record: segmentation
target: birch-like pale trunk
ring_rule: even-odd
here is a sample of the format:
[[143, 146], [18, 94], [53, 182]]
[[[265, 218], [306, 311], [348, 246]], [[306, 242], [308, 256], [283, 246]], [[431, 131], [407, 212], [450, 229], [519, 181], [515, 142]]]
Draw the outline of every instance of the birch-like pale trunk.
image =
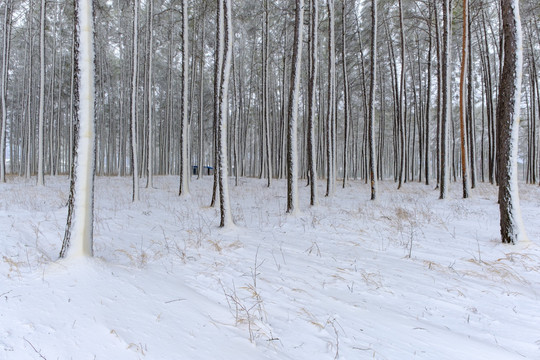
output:
[[94, 72], [94, 41], [93, 0], [77, 0], [75, 4], [76, 31], [75, 44], [75, 74], [74, 105], [76, 116], [74, 120], [74, 129], [75, 135], [73, 153], [73, 163], [69, 198], [67, 223], [63, 242], [60, 257], [72, 258], [82, 256], [93, 256], [93, 221], [95, 160], [94, 143], [95, 139], [94, 124], [94, 101], [95, 97]]
[[296, 0], [295, 21], [295, 26], [293, 50], [291, 74], [291, 83], [289, 95], [288, 114], [288, 128], [287, 137], [288, 141], [287, 162], [288, 173], [287, 176], [287, 213], [296, 214], [298, 211], [298, 150], [297, 131], [298, 109], [300, 90], [301, 64], [302, 43], [303, 33], [303, 0]]

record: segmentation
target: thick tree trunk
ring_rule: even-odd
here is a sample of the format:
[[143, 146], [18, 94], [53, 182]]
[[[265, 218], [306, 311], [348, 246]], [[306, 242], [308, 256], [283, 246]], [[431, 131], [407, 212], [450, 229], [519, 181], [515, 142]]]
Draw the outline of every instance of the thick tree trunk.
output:
[[498, 166], [499, 174], [499, 192], [500, 222], [502, 242], [514, 244], [520, 241], [526, 241], [527, 237], [521, 217], [518, 188], [518, 171], [517, 167], [520, 105], [521, 101], [522, 56], [522, 35], [518, 0], [501, 0], [504, 42], [504, 59], [499, 92], [497, 111], [497, 121], [499, 132], [499, 162]]
[[76, 31], [75, 50], [75, 74], [74, 105], [76, 113], [74, 128], [75, 135], [73, 153], [74, 162], [71, 169], [72, 173], [69, 198], [67, 223], [63, 242], [59, 257], [93, 256], [93, 217], [94, 195], [94, 176], [95, 164], [94, 141], [94, 47], [93, 41], [94, 31], [92, 1], [79, 0], [75, 2]]
[[301, 62], [303, 24], [303, 0], [296, 0], [295, 25], [292, 63], [288, 110], [288, 128], [287, 137], [288, 141], [287, 162], [288, 173], [287, 176], [287, 213], [295, 214], [298, 210], [298, 170], [297, 127], [298, 107], [300, 91]]

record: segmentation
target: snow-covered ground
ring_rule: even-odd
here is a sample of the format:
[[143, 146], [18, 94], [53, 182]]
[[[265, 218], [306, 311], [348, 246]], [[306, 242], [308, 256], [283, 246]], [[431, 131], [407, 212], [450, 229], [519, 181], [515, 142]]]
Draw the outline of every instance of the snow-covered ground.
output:
[[480, 184], [469, 200], [460, 199], [460, 184], [453, 184], [448, 201], [441, 201], [433, 187], [409, 182], [399, 192], [393, 182], [381, 182], [379, 200], [369, 202], [369, 186], [354, 181], [330, 198], [321, 197], [319, 207], [308, 207], [308, 188], [300, 188], [301, 213], [295, 217], [286, 215], [285, 181], [274, 181], [272, 189], [265, 188], [265, 180], [241, 179], [238, 187], [231, 186], [231, 202], [236, 228], [218, 229], [219, 210], [209, 207], [212, 179], [192, 180], [190, 197], [178, 198], [178, 177], [156, 177], [154, 189], [141, 189], [141, 202], [132, 203], [130, 178], [96, 178], [95, 229], [94, 258], [69, 262], [57, 260], [65, 226], [68, 180], [64, 178], [46, 178], [46, 188], [35, 187], [35, 180], [11, 179], [0, 188], [0, 359], [251, 359], [540, 359], [540, 187], [521, 185], [522, 211], [531, 244], [512, 246], [499, 244], [498, 211], [495, 186]]

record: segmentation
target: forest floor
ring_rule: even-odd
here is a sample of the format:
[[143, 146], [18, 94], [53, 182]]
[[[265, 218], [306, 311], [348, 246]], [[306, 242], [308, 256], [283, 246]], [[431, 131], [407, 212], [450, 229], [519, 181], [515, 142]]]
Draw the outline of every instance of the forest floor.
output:
[[190, 197], [178, 198], [178, 177], [157, 177], [154, 189], [141, 188], [141, 202], [131, 203], [131, 178], [96, 177], [95, 195], [94, 258], [57, 261], [66, 221], [68, 181], [65, 177], [47, 178], [45, 188], [35, 187], [35, 180], [12, 178], [0, 188], [0, 359], [95, 359], [99, 360], [148, 359], [399, 359], [540, 359], [540, 186], [521, 185], [521, 204], [525, 224], [531, 243], [512, 246], [499, 243], [499, 222], [496, 187], [481, 183], [466, 200], [460, 198], [460, 184], [452, 184], [448, 200], [440, 201], [435, 187], [409, 182], [399, 192], [393, 182], [380, 182], [378, 201], [369, 201], [369, 186], [353, 180], [326, 199], [321, 182], [319, 206], [308, 206], [309, 187], [300, 188], [301, 213], [295, 216], [285, 214], [286, 181], [275, 181], [269, 189], [261, 179], [241, 179], [237, 188], [231, 178], [231, 201], [236, 227], [219, 229], [219, 210], [209, 207], [212, 179], [192, 180]]

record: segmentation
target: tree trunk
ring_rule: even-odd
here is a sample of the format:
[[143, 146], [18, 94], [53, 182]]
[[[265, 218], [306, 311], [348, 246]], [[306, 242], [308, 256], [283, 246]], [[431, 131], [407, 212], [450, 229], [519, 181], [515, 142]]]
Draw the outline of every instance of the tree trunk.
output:
[[310, 55], [309, 86], [308, 131], [308, 161], [310, 192], [310, 205], [317, 205], [317, 175], [316, 152], [315, 125], [315, 116], [317, 104], [317, 98], [316, 89], [318, 70], [318, 25], [319, 21], [318, 16], [318, 0], [311, 0], [310, 43]]
[[300, 85], [301, 69], [302, 36], [303, 30], [303, 0], [296, 0], [294, 41], [291, 74], [291, 80], [289, 96], [288, 113], [288, 128], [287, 137], [288, 141], [287, 162], [288, 173], [287, 176], [287, 213], [295, 214], [298, 210], [298, 175], [297, 122]]
[[189, 48], [188, 39], [188, 0], [182, 0], [181, 4], [182, 8], [182, 67], [181, 106], [180, 147], [180, 177], [179, 196], [183, 196], [189, 194], [189, 187], [188, 183], [190, 174], [189, 169], [188, 144], [188, 126], [189, 106], [188, 101], [189, 91], [189, 59], [188, 52]]
[[139, 201], [139, 195], [138, 152], [137, 112], [137, 85], [138, 63], [138, 12], [139, 0], [134, 0], [133, 11], [134, 11], [133, 24], [133, 31], [132, 62], [132, 71], [131, 94], [130, 132], [131, 144], [131, 167], [133, 182], [132, 201]]
[[233, 37], [231, 0], [223, 0], [223, 27], [224, 31], [223, 42], [223, 61], [221, 73], [219, 100], [219, 126], [218, 130], [219, 166], [219, 182], [221, 223], [220, 221], [220, 227], [233, 225], [230, 207], [228, 184], [227, 129], [227, 121], [229, 109], [228, 98], [228, 92], [232, 55]]
[[[0, 74], [0, 97], [2, 121], [0, 125], [0, 182], [6, 182], [5, 173], [6, 175], [6, 137], [7, 115], [7, 89], [8, 77], [9, 55], [10, 42], [11, 24], [11, 12], [12, 0], [7, 0], [5, 7], [3, 34], [3, 39], [2, 70]], [[13, 158], [11, 158], [12, 166], [13, 168]]]
[[336, 83], [335, 76], [336, 72], [335, 67], [335, 37], [334, 4], [334, 0], [327, 0], [328, 15], [329, 19], [328, 36], [328, 92], [327, 125], [326, 133], [327, 159], [327, 185], [326, 196], [331, 196], [334, 190], [335, 186], [336, 173], [335, 160], [336, 155], [334, 150], [336, 114], [335, 103], [335, 93]]
[[376, 160], [375, 137], [375, 97], [376, 77], [377, 55], [377, 48], [376, 44], [377, 40], [377, 0], [371, 0], [371, 18], [372, 22], [371, 27], [371, 53], [370, 76], [370, 87], [369, 110], [369, 164], [370, 172], [371, 194], [371, 200], [375, 200], [377, 196], [377, 173]]
[[153, 173], [154, 145], [153, 122], [153, 78], [152, 80], [153, 64], [153, 4], [154, 0], [148, 0], [147, 19], [148, 28], [147, 33], [147, 55], [148, 61], [147, 68], [148, 66], [147, 75], [147, 128], [148, 134], [146, 155], [147, 157], [147, 181], [146, 188], [153, 188]]
[[398, 108], [399, 120], [400, 148], [400, 159], [399, 178], [398, 189], [400, 189], [403, 183], [406, 182], [407, 171], [406, 166], [406, 136], [405, 113], [406, 112], [405, 105], [405, 48], [403, 16], [403, 11], [402, 0], [399, 0], [400, 35], [401, 49], [401, 60], [399, 96], [399, 104]]
[[218, 159], [219, 155], [218, 142], [218, 135], [219, 115], [220, 107], [219, 103], [221, 83], [221, 72], [223, 65], [223, 59], [224, 55], [223, 50], [223, 45], [224, 41], [223, 36], [224, 20], [223, 9], [224, 5], [222, 0], [218, 0], [216, 23], [217, 23], [216, 30], [216, 44], [214, 66], [214, 122], [213, 126], [214, 132], [214, 176], [212, 197], [210, 206], [214, 207], [218, 198], [219, 169]]
[[37, 185], [42, 186], [44, 185], [44, 114], [45, 92], [45, 20], [46, 0], [41, 0], [40, 23], [40, 83], [39, 102], [38, 145], [38, 162]]
[[68, 208], [67, 223], [62, 248], [60, 252], [60, 257], [93, 256], [93, 218], [94, 196], [94, 173], [95, 167], [94, 140], [94, 39], [93, 8], [92, 1], [78, 0], [75, 4], [75, 17], [80, 26], [75, 26], [76, 37], [75, 44], [75, 73], [74, 106], [76, 114], [74, 129], [75, 135], [73, 153], [74, 162], [70, 172], [72, 172]]
[[468, 35], [468, 0], [463, 0], [463, 24], [462, 47], [461, 72], [460, 75], [460, 93], [459, 97], [460, 101], [460, 129], [461, 151], [461, 164], [463, 188], [463, 198], [469, 198], [469, 193], [468, 165], [467, 163], [468, 157], [466, 115], [467, 117], [466, 106], [466, 84], [465, 84], [467, 72], [468, 53], [468, 44], [469, 40]]
[[499, 192], [500, 222], [502, 242], [514, 244], [520, 241], [526, 241], [527, 237], [521, 217], [518, 188], [518, 173], [517, 168], [518, 150], [519, 123], [521, 92], [522, 64], [522, 35], [518, 0], [501, 0], [501, 5], [503, 25], [504, 47], [504, 59], [499, 92], [497, 111], [497, 122], [500, 135], [498, 164], [499, 176]]
[[450, 66], [450, 51], [451, 29], [451, 0], [443, 0], [443, 28], [441, 72], [441, 94], [442, 98], [441, 121], [441, 132], [440, 137], [441, 141], [440, 148], [440, 199], [445, 199], [447, 195], [449, 179], [448, 133], [448, 127], [451, 120], [451, 98], [450, 93], [451, 89], [450, 84], [451, 75]]

